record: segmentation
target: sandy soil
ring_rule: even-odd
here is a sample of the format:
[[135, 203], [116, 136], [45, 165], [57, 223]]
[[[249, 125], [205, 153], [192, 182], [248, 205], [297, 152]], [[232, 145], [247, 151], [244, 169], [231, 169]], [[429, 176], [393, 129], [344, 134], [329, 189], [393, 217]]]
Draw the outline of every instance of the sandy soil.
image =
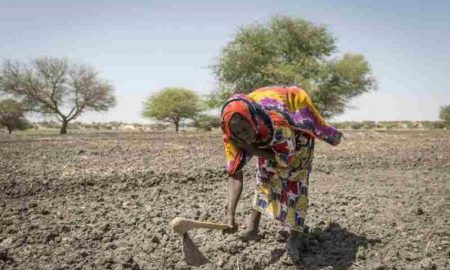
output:
[[[212, 221], [221, 221], [224, 217], [226, 175], [220, 133], [112, 133], [59, 136], [53, 135], [0, 136], [0, 269], [450, 269], [450, 131], [416, 131], [347, 131], [344, 143], [334, 148], [318, 142], [310, 190], [310, 209], [307, 222], [310, 231], [302, 237], [301, 248], [302, 261], [300, 266], [284, 266], [279, 259], [285, 244], [277, 241], [276, 235], [280, 227], [267, 219], [262, 219], [261, 240], [244, 244], [233, 235], [211, 230], [195, 230], [188, 234], [209, 262], [199, 267], [187, 266], [181, 251], [181, 237], [170, 229], [168, 222], [176, 216]], [[250, 209], [254, 180], [254, 165], [247, 166], [244, 194], [238, 208], [238, 222], [243, 225]]]

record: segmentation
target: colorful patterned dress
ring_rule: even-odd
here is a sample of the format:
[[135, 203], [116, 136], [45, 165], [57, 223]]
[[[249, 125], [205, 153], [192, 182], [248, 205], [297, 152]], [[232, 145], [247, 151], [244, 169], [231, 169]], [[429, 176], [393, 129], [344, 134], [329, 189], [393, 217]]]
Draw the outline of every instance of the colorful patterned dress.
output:
[[[246, 98], [260, 106], [262, 113], [270, 130], [269, 134], [270, 138], [254, 145], [262, 149], [269, 149], [274, 152], [276, 162], [258, 156], [256, 175], [256, 184], [253, 207], [262, 213], [292, 229], [301, 231], [304, 225], [308, 207], [308, 192], [309, 176], [311, 172], [314, 151], [315, 137], [336, 146], [340, 141], [342, 134], [333, 127], [328, 125], [314, 107], [307, 93], [298, 87], [267, 87], [256, 90], [248, 95], [236, 95], [231, 98]], [[232, 141], [224, 137], [226, 155], [227, 159], [227, 170], [231, 175], [240, 170], [252, 158], [249, 154], [235, 146]]]

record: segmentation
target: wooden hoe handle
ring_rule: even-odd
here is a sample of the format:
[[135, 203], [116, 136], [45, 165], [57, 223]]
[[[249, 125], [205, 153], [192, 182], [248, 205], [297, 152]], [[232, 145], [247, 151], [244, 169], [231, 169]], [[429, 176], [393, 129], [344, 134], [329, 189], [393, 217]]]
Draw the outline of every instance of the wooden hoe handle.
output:
[[185, 218], [181, 217], [175, 217], [169, 224], [175, 232], [176, 232], [182, 235], [188, 231], [189, 230], [196, 228], [215, 229], [220, 230], [224, 230], [230, 227], [226, 224], [214, 223], [208, 222], [204, 222]]

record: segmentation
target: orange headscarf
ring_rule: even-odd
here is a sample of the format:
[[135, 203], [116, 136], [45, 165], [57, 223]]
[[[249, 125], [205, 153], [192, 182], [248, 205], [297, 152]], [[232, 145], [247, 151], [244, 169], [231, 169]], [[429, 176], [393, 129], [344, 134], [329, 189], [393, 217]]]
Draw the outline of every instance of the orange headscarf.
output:
[[258, 132], [257, 122], [256, 117], [254, 113], [254, 109], [249, 101], [243, 99], [233, 99], [227, 102], [224, 106], [222, 110], [221, 119], [221, 127], [224, 134], [228, 139], [232, 138], [233, 134], [230, 127], [230, 122], [234, 114], [238, 114], [245, 118], [251, 125], [256, 133]]

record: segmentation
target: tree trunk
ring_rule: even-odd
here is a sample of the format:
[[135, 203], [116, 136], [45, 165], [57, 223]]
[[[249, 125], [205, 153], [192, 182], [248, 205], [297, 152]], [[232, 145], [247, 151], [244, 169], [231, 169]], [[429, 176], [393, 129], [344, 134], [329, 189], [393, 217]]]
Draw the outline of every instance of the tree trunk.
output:
[[60, 134], [67, 134], [67, 127], [69, 122], [67, 120], [63, 119], [62, 125], [60, 130]]
[[174, 125], [175, 123], [175, 131], [178, 132], [179, 128], [179, 121], [175, 121]]
[[11, 127], [7, 127], [9, 134], [10, 136], [12, 133], [13, 129]]

